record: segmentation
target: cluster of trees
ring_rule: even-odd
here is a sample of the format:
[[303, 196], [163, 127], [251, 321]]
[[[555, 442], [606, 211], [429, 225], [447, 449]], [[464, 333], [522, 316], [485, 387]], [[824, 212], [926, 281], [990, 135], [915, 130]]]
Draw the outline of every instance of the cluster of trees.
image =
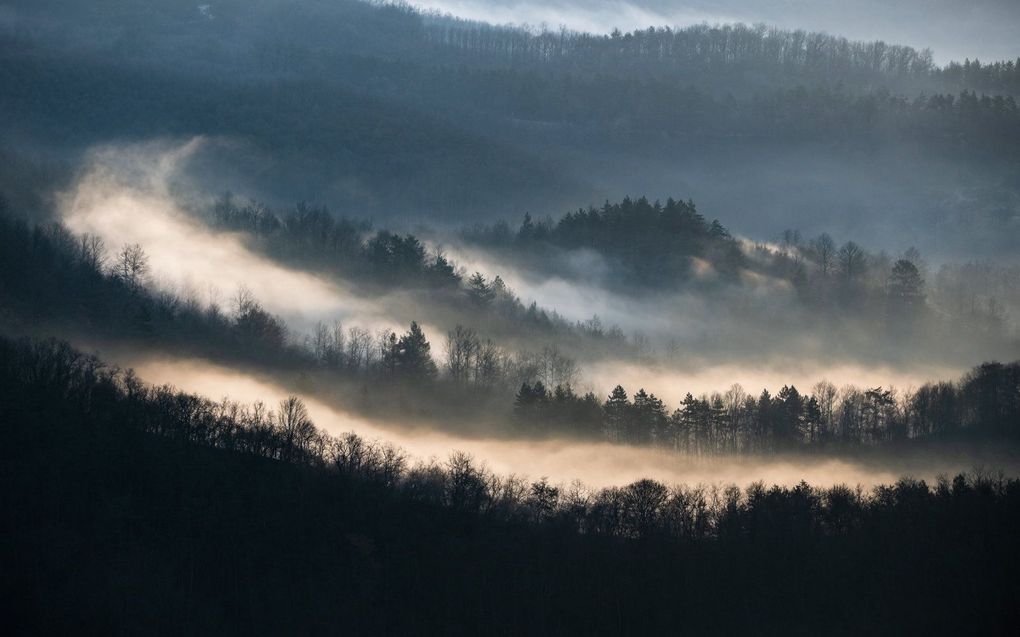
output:
[[[290, 331], [284, 321], [268, 312], [247, 288], [238, 289], [227, 308], [186, 295], [151, 288], [148, 260], [140, 245], [127, 245], [112, 255], [97, 235], [74, 235], [61, 225], [35, 226], [0, 213], [0, 326], [7, 330], [35, 333], [52, 331], [73, 336], [181, 352], [230, 363], [256, 364], [271, 372], [325, 375], [327, 388], [339, 380], [361, 383], [378, 382], [401, 385], [401, 402], [382, 398], [362, 406], [371, 410], [385, 403], [406, 403], [407, 409], [434, 411], [451, 420], [459, 409], [463, 418], [476, 418], [495, 407], [501, 416], [509, 411], [508, 399], [522, 382], [577, 383], [577, 363], [554, 346], [512, 351], [459, 325], [449, 332], [443, 344], [446, 359], [440, 365], [422, 328], [413, 320], [405, 333], [353, 325], [319, 323], [308, 337]], [[491, 286], [479, 273], [464, 288], [465, 303], [520, 303], [499, 282]]]
[[276, 212], [257, 202], [238, 203], [228, 193], [216, 203], [211, 213], [214, 225], [219, 228], [247, 233], [254, 248], [277, 260], [325, 271], [347, 281], [390, 289], [429, 290], [422, 302], [444, 302], [452, 306], [458, 314], [512, 333], [534, 336], [537, 331], [556, 338], [589, 340], [593, 338], [618, 347], [626, 346], [626, 338], [620, 329], [612, 327], [607, 331], [586, 322], [570, 323], [554, 310], [539, 307], [535, 301], [525, 305], [499, 275], [488, 278], [478, 271], [469, 276], [438, 247], [429, 250], [414, 234], [399, 235], [385, 230], [371, 231], [370, 223], [335, 216], [327, 208], [299, 204], [288, 211]]
[[734, 70], [762, 72], [771, 81], [795, 78], [802, 80], [830, 81], [834, 76], [851, 83], [861, 83], [926, 77], [935, 71], [931, 52], [880, 42], [855, 42], [831, 35], [740, 24], [713, 26], [703, 24], [679, 28], [655, 27], [623, 33], [618, 30], [606, 35], [571, 32], [564, 30], [533, 33], [523, 29], [450, 19], [433, 22], [425, 33], [427, 39], [446, 48], [469, 52], [483, 63], [497, 62], [508, 65], [539, 65], [577, 74], [653, 74], [685, 79], [692, 74], [701, 79]]
[[877, 41], [854, 41], [824, 33], [744, 24], [694, 25], [681, 28], [653, 27], [624, 33], [617, 30], [605, 35], [559, 31], [535, 31], [507, 26], [497, 26], [445, 17], [431, 20], [423, 36], [437, 47], [436, 56], [451, 55], [450, 48], [461, 54], [459, 62], [479, 66], [536, 67], [574, 77], [637, 75], [641, 77], [664, 78], [712, 88], [718, 92], [746, 92], [749, 74], [754, 80], [750, 87], [841, 84], [856, 88], [879, 86], [900, 93], [941, 90], [969, 90], [1005, 95], [1020, 94], [1020, 59], [982, 64], [979, 60], [952, 61], [942, 68], [934, 64], [931, 51]]
[[[819, 315], [827, 320], [855, 321], [879, 337], [892, 336], [904, 342], [930, 340], [944, 342], [963, 329], [972, 338], [999, 344], [1016, 342], [1015, 324], [1009, 315], [1020, 309], [1020, 288], [1014, 267], [969, 263], [946, 263], [933, 273], [918, 250], [912, 247], [899, 256], [870, 252], [852, 240], [840, 243], [826, 232], [808, 240], [795, 230], [786, 230], [776, 244], [747, 242], [733, 238], [718, 220], [707, 222], [691, 201], [650, 202], [647, 198], [628, 199], [568, 213], [558, 219], [533, 220], [528, 214], [516, 230], [503, 221], [470, 227], [460, 234], [467, 241], [499, 252], [500, 256], [545, 276], [552, 274], [572, 278], [591, 275], [573, 268], [563, 251], [591, 250], [609, 261], [600, 283], [629, 296], [694, 287], [710, 294], [727, 286], [752, 293], [738, 296], [737, 306], [728, 308], [726, 298], [719, 295], [720, 313], [732, 311], [746, 314], [748, 303], [767, 306], [776, 294], [794, 293], [784, 302], [798, 303], [813, 313], [803, 315], [806, 329], [817, 328]], [[590, 333], [599, 333], [598, 326], [588, 325]]]
[[[423, 403], [440, 405], [446, 397], [458, 396], [468, 418], [495, 409], [499, 417], [510, 414], [509, 397], [519, 388], [513, 411], [522, 433], [545, 434], [551, 432], [637, 444], [657, 444], [688, 453], [776, 451], [793, 446], [814, 448], [964, 432], [1012, 436], [1011, 429], [986, 413], [974, 417], [977, 400], [968, 383], [959, 387], [936, 385], [898, 396], [884, 390], [843, 389], [834, 403], [834, 387], [803, 398], [793, 387], [774, 398], [766, 394], [756, 399], [734, 389], [724, 395], [689, 399], [672, 413], [657, 398], [638, 391], [632, 404], [621, 387], [608, 402], [574, 392], [580, 373], [577, 362], [553, 345], [513, 353], [460, 324], [447, 333], [438, 361], [422, 328], [414, 322], [406, 333], [322, 323], [308, 339], [291, 335], [282, 321], [265, 310], [247, 289], [238, 290], [229, 312], [192, 298], [147, 289], [147, 258], [139, 246], [125, 246], [111, 257], [97, 236], [69, 234], [62, 226], [36, 227], [0, 215], [0, 274], [5, 323], [16, 326], [63, 326], [92, 336], [179, 349], [214, 358], [258, 363], [277, 370], [315, 370], [359, 381], [400, 382]], [[842, 311], [864, 307], [883, 314], [896, 339], [909, 339], [932, 316], [918, 254], [889, 264], [849, 242], [839, 248], [825, 235], [807, 242], [789, 232], [781, 249], [766, 248], [770, 273], [786, 272], [809, 302], [821, 302], [831, 288]], [[626, 214], [647, 215], [650, 228], [660, 228], [665, 218], [686, 229], [674, 241], [662, 237], [665, 231], [634, 234], [648, 238], [647, 248], [629, 253], [646, 260], [661, 244], [684, 250], [718, 250], [734, 244], [717, 223], [707, 224], [690, 204], [671, 202], [662, 208], [642, 200], [575, 214], [557, 224], [526, 224], [509, 245], [535, 246], [554, 240], [577, 246], [627, 238]], [[952, 277], [942, 268], [934, 296], [970, 326], [998, 334], [1008, 325], [993, 295], [982, 301], [976, 293], [1017, 290], [996, 271], [971, 265]], [[466, 305], [511, 312], [520, 305], [498, 277], [490, 283], [478, 272], [457, 288]], [[572, 328], [588, 338], [623, 343], [619, 329], [604, 330], [596, 319]], [[997, 383], [1008, 393], [1016, 367], [1008, 365]], [[761, 264], [762, 252], [746, 260]]]
[[283, 322], [266, 311], [250, 292], [242, 288], [232, 300], [232, 308], [226, 310], [216, 303], [205, 304], [195, 296], [151, 289], [148, 259], [140, 245], [124, 245], [118, 251], [107, 247], [99, 236], [87, 234], [75, 235], [59, 224], [35, 225], [15, 218], [0, 209], [0, 297], [3, 323], [17, 330], [63, 327], [89, 337], [127, 339], [139, 344], [157, 344], [194, 352], [205, 351], [227, 359], [268, 362], [288, 368], [313, 363], [312, 357], [290, 338]]
[[595, 137], [620, 147], [639, 149], [672, 148], [698, 138], [796, 140], [834, 139], [857, 144], [866, 139], [873, 144], [908, 138], [959, 155], [982, 151], [1016, 160], [1015, 147], [1020, 130], [1014, 62], [934, 67], [930, 52], [878, 42], [852, 42], [825, 34], [735, 25], [652, 29], [601, 36], [560, 31], [536, 33], [514, 28], [443, 20], [425, 31], [437, 47], [433, 55], [440, 59], [452, 57], [475, 71], [457, 78], [437, 78], [431, 83], [447, 93], [474, 85], [479, 90], [467, 91], [467, 102], [481, 109], [502, 111], [517, 120], [544, 123], [538, 134], [557, 133], [575, 141]]
[[282, 259], [325, 262], [352, 275], [373, 278], [381, 282], [414, 286], [442, 287], [459, 285], [462, 278], [441, 251], [428, 252], [422, 242], [412, 235], [401, 236], [382, 230], [372, 234], [370, 223], [335, 216], [327, 208], [300, 204], [282, 214], [277, 214], [258, 202], [252, 201], [240, 206], [229, 193], [215, 203], [212, 213], [213, 222], [220, 228], [248, 233], [267, 252]]
[[725, 127], [749, 135], [771, 138], [808, 140], [827, 139], [876, 143], [893, 139], [918, 141], [930, 148], [979, 158], [994, 157], [1016, 161], [1015, 143], [1020, 135], [1020, 110], [1013, 95], [979, 93], [964, 89], [957, 94], [949, 93], [920, 94], [912, 98], [883, 90], [854, 94], [839, 88], [799, 87], [756, 96], [746, 107], [746, 112], [730, 118], [739, 122]]
[[502, 250], [501, 254], [535, 268], [535, 255], [544, 256], [539, 269], [556, 268], [556, 250], [591, 249], [613, 261], [610, 283], [623, 290], [669, 289], [692, 283], [712, 284], [740, 282], [739, 274], [748, 271], [785, 279], [800, 289], [802, 298], [819, 302], [843, 299], [845, 306], [860, 309], [865, 296], [887, 296], [894, 306], [906, 305], [918, 310], [925, 303], [924, 277], [915, 263], [923, 263], [920, 254], [912, 249], [894, 263], [887, 254], [871, 255], [852, 240], [839, 246], [827, 233], [805, 241], [797, 231], [785, 231], [780, 249], [764, 244], [747, 245], [733, 238], [717, 219], [707, 223], [692, 201], [651, 202], [645, 197], [624, 198], [621, 202], [570, 212], [555, 221], [550, 218], [536, 222], [527, 214], [516, 232], [504, 221], [489, 226], [477, 225], [461, 233], [467, 241]]
[[973, 338], [1012, 348], [1017, 341], [1016, 317], [1009, 315], [1020, 309], [1020, 279], [1015, 278], [1016, 266], [972, 262], [943, 264], [933, 272], [919, 251], [912, 247], [897, 257], [884, 252], [870, 252], [852, 240], [840, 244], [825, 232], [812, 239], [805, 239], [795, 230], [784, 231], [779, 247], [759, 243], [748, 249], [749, 257], [763, 273], [789, 281], [801, 302], [813, 309], [848, 316], [877, 319], [886, 332], [898, 338], [919, 340], [928, 337], [951, 347], [954, 335], [963, 331]]
[[1020, 57], [1016, 60], [999, 61], [983, 64], [978, 60], [971, 60], [967, 59], [962, 63], [952, 61], [937, 71], [937, 75], [944, 83], [966, 88], [977, 91], [988, 92], [995, 94], [1016, 95], [1020, 94]]
[[[61, 326], [88, 331], [88, 336], [170, 347], [220, 359], [260, 363], [276, 370], [316, 370], [353, 379], [398, 382], [420, 399], [417, 404], [439, 404], [452, 396], [471, 407], [465, 417], [476, 417], [480, 410], [509, 415], [508, 398], [519, 387], [513, 409], [520, 432], [531, 435], [564, 434], [636, 444], [656, 444], [687, 453], [769, 452], [793, 448], [817, 448], [932, 436], [951, 437], [962, 431], [973, 435], [1012, 436], [1017, 407], [1008, 401], [1017, 388], [1016, 366], [983, 365], [960, 385], [937, 384], [899, 395], [881, 388], [863, 390], [820, 384], [809, 397], [790, 387], [772, 398], [767, 392], [755, 399], [736, 387], [724, 394], [688, 399], [671, 413], [659, 399], [640, 390], [631, 401], [619, 386], [607, 401], [575, 393], [580, 373], [576, 362], [551, 345], [536, 351], [511, 352], [471, 329], [459, 325], [447, 333], [438, 362], [421, 327], [413, 321], [407, 333], [321, 324], [308, 339], [294, 338], [281, 320], [269, 314], [247, 290], [237, 292], [230, 313], [196, 299], [147, 289], [147, 259], [139, 246], [126, 246], [111, 258], [97, 236], [74, 236], [60, 226], [36, 227], [0, 215], [0, 240], [3, 246], [0, 274], [5, 324], [16, 326]], [[884, 310], [907, 338], [926, 305], [922, 278], [911, 261], [899, 260], [884, 286]], [[866, 254], [851, 242], [838, 249], [823, 237], [799, 246], [823, 274], [851, 284], [866, 275]], [[490, 284], [478, 273], [464, 284], [464, 295], [470, 304], [497, 304], [507, 294], [499, 279]], [[594, 321], [578, 328], [595, 338], [623, 338]], [[686, 203], [669, 207], [703, 230], [707, 226]], [[968, 276], [1001, 283], [985, 268], [974, 267]], [[790, 246], [798, 245], [796, 237], [788, 237]], [[982, 312], [980, 303], [967, 311]]]
[[840, 388], [826, 381], [817, 383], [810, 394], [803, 394], [793, 385], [784, 386], [774, 397], [765, 389], [757, 398], [736, 384], [726, 392], [696, 397], [688, 393], [681, 405], [671, 412], [662, 400], [642, 389], [631, 398], [619, 384], [603, 402], [590, 392], [580, 396], [568, 385], [557, 385], [551, 392], [543, 382], [523, 383], [517, 394], [514, 408], [518, 426], [533, 433], [564, 434], [631, 444], [652, 444], [692, 455], [736, 453], [765, 453], [842, 448], [900, 442], [909, 439], [957, 440], [965, 438], [1020, 439], [1020, 361], [1009, 364], [985, 363], [975, 368], [958, 382], [927, 383], [915, 390], [899, 392], [892, 388], [875, 387], [863, 389], [850, 385]]
[[[5, 514], [2, 522], [3, 593], [16, 603], [8, 620], [16, 632], [80, 631], [268, 634], [359, 629], [371, 632], [534, 630], [536, 618], [571, 632], [668, 631], [680, 623], [695, 630], [867, 631], [871, 629], [999, 632], [1015, 625], [1017, 546], [1012, 532], [1020, 522], [1020, 481], [964, 475], [931, 483], [907, 479], [869, 491], [843, 486], [669, 486], [649, 479], [603, 490], [495, 475], [462, 453], [443, 461], [416, 462], [398, 449], [351, 434], [332, 436], [315, 429], [299, 399], [287, 398], [276, 410], [209, 400], [164, 387], [154, 388], [55, 341], [0, 341], [0, 430]], [[741, 604], [732, 605], [731, 591], [741, 589]]]
[[733, 277], [748, 264], [739, 245], [717, 219], [709, 222], [697, 211], [693, 201], [679, 201], [669, 198], [664, 205], [657, 201], [653, 203], [644, 197], [633, 199], [627, 197], [618, 203], [607, 202], [600, 208], [591, 207], [568, 213], [554, 222], [551, 218], [535, 222], [528, 213], [515, 232], [503, 221], [490, 226], [478, 225], [461, 234], [468, 241], [503, 250], [509, 256], [515, 255], [523, 262], [532, 260], [536, 252], [547, 257], [552, 256], [549, 249], [590, 249], [598, 252], [624, 267], [614, 269], [615, 276], [624, 277], [619, 283], [653, 286], [674, 285], [697, 278], [700, 263], [708, 262], [724, 277]]
[[[100, 238], [91, 234], [74, 235], [61, 225], [35, 226], [0, 213], [0, 299], [4, 310], [3, 321], [13, 328], [28, 329], [34, 325], [74, 327], [95, 337], [123, 338], [224, 357], [288, 368], [324, 369], [359, 376], [429, 382], [439, 371], [428, 341], [419, 325], [412, 320], [409, 331], [401, 335], [387, 329], [373, 331], [364, 327], [319, 324], [308, 339], [290, 333], [284, 321], [268, 312], [247, 288], [241, 288], [231, 300], [229, 311], [193, 297], [149, 289], [149, 265], [144, 251], [139, 245], [126, 245], [112, 256]], [[458, 383], [465, 381], [500, 388], [512, 387], [524, 380], [543, 379], [549, 382], [575, 382], [577, 365], [550, 346], [537, 353], [515, 354], [497, 346], [490, 338], [481, 342], [475, 331], [458, 326], [449, 333], [447, 348], [459, 349], [461, 363], [449, 366], [449, 376]], [[519, 303], [498, 279], [492, 287], [477, 273], [463, 293], [470, 303]], [[546, 372], [546, 367], [573, 370], [568, 374]]]

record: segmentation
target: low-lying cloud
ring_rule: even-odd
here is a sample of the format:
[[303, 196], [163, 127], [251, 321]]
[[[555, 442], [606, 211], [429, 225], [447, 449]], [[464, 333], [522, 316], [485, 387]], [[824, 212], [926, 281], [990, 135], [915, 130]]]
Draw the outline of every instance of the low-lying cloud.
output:
[[139, 244], [147, 255], [155, 287], [195, 296], [201, 302], [227, 305], [240, 287], [247, 287], [267, 310], [284, 318], [290, 326], [306, 333], [317, 321], [350, 320], [381, 326], [397, 323], [378, 304], [360, 297], [336, 281], [281, 265], [251, 251], [236, 234], [214, 231], [189, 214], [182, 203], [195, 195], [177, 193], [188, 160], [207, 142], [199, 138], [183, 143], [154, 143], [106, 147], [93, 151], [73, 189], [62, 196], [61, 211], [63, 222], [75, 233], [89, 233], [101, 237], [112, 254], [129, 244]]
[[[364, 437], [396, 444], [417, 460], [444, 459], [454, 450], [468, 452], [494, 472], [538, 478], [546, 477], [555, 483], [568, 484], [576, 479], [590, 487], [623, 485], [647, 477], [667, 483], [746, 485], [755, 481], [791, 485], [803, 480], [815, 485], [849, 484], [867, 487], [892, 482], [905, 474], [930, 479], [941, 473], [950, 474], [974, 469], [974, 458], [948, 453], [939, 456], [876, 460], [857, 460], [823, 456], [785, 457], [723, 456], [699, 459], [655, 449], [565, 440], [532, 441], [468, 438], [424, 428], [394, 428], [348, 413], [314, 399], [303, 396], [315, 425], [331, 434], [352, 431]], [[215, 399], [226, 398], [246, 402], [262, 401], [271, 406], [291, 393], [270, 380], [202, 361], [167, 358], [132, 358], [121, 355], [117, 363], [133, 366], [145, 382], [168, 384]]]

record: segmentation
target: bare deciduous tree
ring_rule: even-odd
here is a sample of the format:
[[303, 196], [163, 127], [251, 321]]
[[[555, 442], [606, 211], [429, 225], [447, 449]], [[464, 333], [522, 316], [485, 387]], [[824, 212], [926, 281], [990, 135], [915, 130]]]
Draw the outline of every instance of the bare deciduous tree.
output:
[[97, 235], [89, 233], [84, 233], [79, 238], [79, 245], [78, 247], [79, 257], [83, 264], [96, 271], [102, 271], [106, 258], [106, 251], [105, 244], [102, 238]]
[[114, 274], [127, 284], [133, 290], [137, 290], [144, 284], [149, 272], [148, 257], [141, 246], [136, 243], [127, 245], [118, 253], [114, 266]]

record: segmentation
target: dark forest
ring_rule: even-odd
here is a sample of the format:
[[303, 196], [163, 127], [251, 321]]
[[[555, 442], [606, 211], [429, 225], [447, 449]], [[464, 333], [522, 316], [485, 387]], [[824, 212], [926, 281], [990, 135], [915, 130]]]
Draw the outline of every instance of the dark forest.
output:
[[810, 3], [676, 1], [348, 0], [0, 0], [0, 566], [5, 634], [496, 634], [1015, 634], [1020, 626], [1020, 59], [1020, 11], [1004, 0], [820, 0]]

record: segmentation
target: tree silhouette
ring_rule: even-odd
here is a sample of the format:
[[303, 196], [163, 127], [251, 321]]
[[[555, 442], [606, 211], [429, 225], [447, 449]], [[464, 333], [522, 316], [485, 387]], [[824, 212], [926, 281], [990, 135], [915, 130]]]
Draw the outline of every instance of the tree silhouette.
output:
[[394, 372], [405, 378], [417, 380], [431, 379], [437, 374], [437, 367], [431, 356], [431, 347], [424, 334], [417, 322], [412, 321], [409, 331], [396, 342], [396, 347], [394, 363]]
[[[138, 292], [144, 284], [149, 271], [148, 258], [140, 244], [130, 244], [124, 246], [117, 255], [114, 264], [114, 273], [133, 291]], [[96, 261], [99, 256], [99, 245], [91, 241], [87, 253], [83, 250], [82, 254], [87, 256], [90, 261]]]

